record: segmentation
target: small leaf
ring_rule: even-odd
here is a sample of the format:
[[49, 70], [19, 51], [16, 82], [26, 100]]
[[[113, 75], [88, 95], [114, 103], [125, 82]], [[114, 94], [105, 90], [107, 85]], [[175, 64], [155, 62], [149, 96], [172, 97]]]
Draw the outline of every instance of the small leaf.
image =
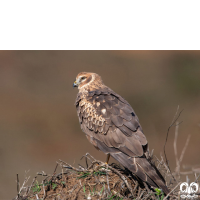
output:
[[53, 183], [52, 184], [52, 189], [54, 190], [57, 186], [57, 184]]
[[65, 185], [67, 183], [65, 181], [61, 181], [61, 184]]
[[103, 186], [100, 192], [101, 195], [104, 189], [104, 186]]
[[85, 186], [84, 184], [83, 188], [84, 194], [85, 192]]

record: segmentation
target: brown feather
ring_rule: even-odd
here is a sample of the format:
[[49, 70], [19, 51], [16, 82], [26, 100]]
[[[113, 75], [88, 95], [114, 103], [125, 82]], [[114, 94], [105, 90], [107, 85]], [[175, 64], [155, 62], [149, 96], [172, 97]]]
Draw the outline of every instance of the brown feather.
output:
[[103, 133], [106, 134], [107, 134], [107, 132], [110, 126], [106, 123], [105, 122], [105, 126], [103, 128]]
[[114, 138], [115, 136], [115, 132], [111, 131], [109, 131], [108, 134], [108, 139], [113, 147], [118, 148], [120, 147], [120, 144], [116, 142]]
[[116, 98], [114, 96], [110, 95], [105, 95], [105, 100], [109, 101], [110, 100], [114, 100]]
[[90, 116], [86, 119], [88, 119], [88, 121], [93, 121], [93, 120], [92, 116]]
[[91, 91], [89, 92], [88, 93], [89, 98], [90, 97], [94, 95], [95, 93], [95, 91]]
[[101, 93], [101, 91], [99, 90], [95, 90], [95, 94], [100, 95]]
[[133, 133], [130, 129], [123, 125], [124, 126], [119, 127], [119, 128], [124, 134], [125, 135], [128, 137], [132, 136], [133, 134]]
[[98, 130], [101, 134], [103, 131], [103, 126], [99, 126], [98, 129]]
[[84, 119], [84, 123], [87, 124], [88, 124], [88, 119], [86, 118], [82, 118]]
[[99, 102], [103, 102], [104, 100], [104, 96], [102, 95], [98, 95], [100, 96], [97, 96], [96, 100]]
[[133, 119], [130, 121], [123, 120], [123, 124], [127, 127], [133, 131], [136, 131], [139, 126], [139, 123], [134, 119]]
[[133, 111], [130, 107], [130, 105], [124, 104], [123, 103], [123, 107], [121, 109], [126, 113], [133, 113]]
[[140, 141], [141, 145], [146, 145], [147, 144], [147, 140], [144, 134], [139, 130], [134, 134], [136, 138]]
[[82, 113], [80, 111], [78, 115], [79, 119], [79, 122], [82, 123], [82, 118], [83, 120]]
[[[119, 149], [120, 151], [128, 156], [130, 156], [130, 155], [134, 157], [138, 156], [137, 155], [137, 154], [132, 152], [127, 146], [120, 146]], [[127, 168], [128, 168], [128, 167], [127, 166]]]
[[[134, 138], [134, 136], [132, 137], [126, 138], [126, 139], [124, 143], [127, 148], [128, 149], [135, 154], [135, 156], [142, 156], [143, 154], [143, 149], [139, 141]], [[129, 154], [132, 158], [133, 156], [132, 154]]]
[[120, 111], [120, 109], [114, 106], [110, 109], [107, 110], [109, 111], [113, 114], [115, 115], [119, 115]]
[[107, 109], [112, 109], [112, 101], [105, 101], [103, 104], [103, 106]]
[[95, 124], [94, 129], [95, 132], [99, 131], [98, 130], [98, 125]]
[[123, 118], [119, 116], [113, 115], [110, 116], [112, 122], [118, 127], [123, 125], [124, 123], [123, 122]]
[[116, 133], [115, 137], [116, 135], [115, 140], [116, 142], [120, 144], [124, 144], [124, 142], [126, 138], [126, 136], [122, 133], [120, 129], [117, 128], [115, 132]]
[[78, 85], [79, 92], [75, 103], [80, 124], [88, 139], [96, 148], [107, 154], [108, 153], [125, 167], [132, 171], [137, 176], [142, 180], [147, 182], [153, 186], [162, 188], [166, 195], [169, 191], [165, 184], [164, 178], [162, 176], [155, 166], [147, 160], [144, 153], [147, 151], [148, 145], [146, 138], [142, 131], [142, 127], [139, 123], [139, 119], [132, 108], [127, 101], [107, 87], [103, 83], [101, 77], [94, 73], [90, 73], [82, 72], [77, 76], [77, 80], [83, 76], [87, 79]]
[[125, 113], [121, 108], [120, 113], [119, 115], [127, 121], [133, 120], [132, 119], [133, 117], [131, 113]]

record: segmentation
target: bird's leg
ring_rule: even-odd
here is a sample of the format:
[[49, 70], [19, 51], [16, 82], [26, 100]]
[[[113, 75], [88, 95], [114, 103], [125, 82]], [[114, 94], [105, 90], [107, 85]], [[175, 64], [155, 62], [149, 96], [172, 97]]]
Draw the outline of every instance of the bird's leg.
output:
[[110, 158], [110, 154], [107, 154], [106, 163], [104, 164], [108, 164]]

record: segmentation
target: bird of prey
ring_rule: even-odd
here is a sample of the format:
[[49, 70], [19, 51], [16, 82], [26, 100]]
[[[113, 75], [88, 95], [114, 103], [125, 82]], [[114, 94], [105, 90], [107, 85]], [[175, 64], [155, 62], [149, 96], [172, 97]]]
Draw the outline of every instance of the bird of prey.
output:
[[73, 87], [78, 87], [79, 91], [75, 103], [81, 128], [86, 135], [87, 139], [99, 150], [103, 151], [107, 156], [107, 163], [110, 155], [111, 156], [138, 177], [152, 186], [161, 188], [165, 194], [169, 194], [169, 190], [165, 184], [165, 180], [154, 165], [148, 160], [146, 155], [148, 151], [148, 143], [141, 126], [138, 118], [131, 106], [127, 101], [104, 84], [100, 76], [95, 73], [82, 72], [77, 75], [76, 80], [73, 85]]

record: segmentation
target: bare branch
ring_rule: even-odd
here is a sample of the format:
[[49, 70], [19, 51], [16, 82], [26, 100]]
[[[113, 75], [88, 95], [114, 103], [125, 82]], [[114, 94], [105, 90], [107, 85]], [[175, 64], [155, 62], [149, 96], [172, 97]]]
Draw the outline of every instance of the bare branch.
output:
[[[84, 170], [80, 170], [74, 167], [73, 167], [69, 164], [65, 162], [60, 159], [58, 160], [62, 163], [63, 163], [69, 167], [69, 168], [79, 172], [82, 172]], [[65, 168], [67, 167], [63, 165], [64, 169]]]
[[19, 177], [17, 173], [17, 190], [18, 194], [17, 195], [19, 199]]
[[45, 195], [46, 195], [44, 186], [44, 182], [42, 180], [43, 190], [43, 194], [44, 192], [43, 196], [43, 200], [45, 199]]
[[165, 200], [169, 197], [167, 196], [171, 196], [170, 195], [181, 183], [181, 182], [177, 184], [168, 194], [163, 200]]
[[108, 176], [108, 163], [107, 165], [106, 177], [107, 179], [108, 191], [111, 192], [110, 189]]
[[177, 148], [177, 143], [178, 135], [178, 131], [179, 125], [177, 120], [175, 130], [174, 146], [174, 151], [176, 162], [176, 170], [175, 171], [179, 172], [180, 170], [180, 165], [178, 157]]
[[58, 162], [55, 168], [54, 173], [55, 174], [58, 166]]
[[181, 163], [183, 159], [185, 152], [189, 143], [191, 135], [188, 135], [186, 142], [181, 154], [179, 161], [179, 163]]
[[[171, 127], [175, 125], [173, 124], [175, 124], [177, 120], [180, 116], [183, 110], [179, 112], [181, 113], [178, 114], [179, 107], [178, 105], [176, 113], [171, 124], [168, 129], [165, 142], [163, 150], [164, 150], [164, 154], [166, 162], [167, 165], [174, 180], [176, 181], [176, 180], [172, 174], [171, 172], [167, 158], [166, 152], [165, 149], [168, 138], [168, 135]], [[178, 125], [181, 123], [182, 123], [181, 121]]]
[[35, 176], [31, 184], [31, 186], [30, 186], [28, 191], [27, 194], [31, 191], [30, 190], [35, 182], [35, 181], [37, 177], [38, 176]]

